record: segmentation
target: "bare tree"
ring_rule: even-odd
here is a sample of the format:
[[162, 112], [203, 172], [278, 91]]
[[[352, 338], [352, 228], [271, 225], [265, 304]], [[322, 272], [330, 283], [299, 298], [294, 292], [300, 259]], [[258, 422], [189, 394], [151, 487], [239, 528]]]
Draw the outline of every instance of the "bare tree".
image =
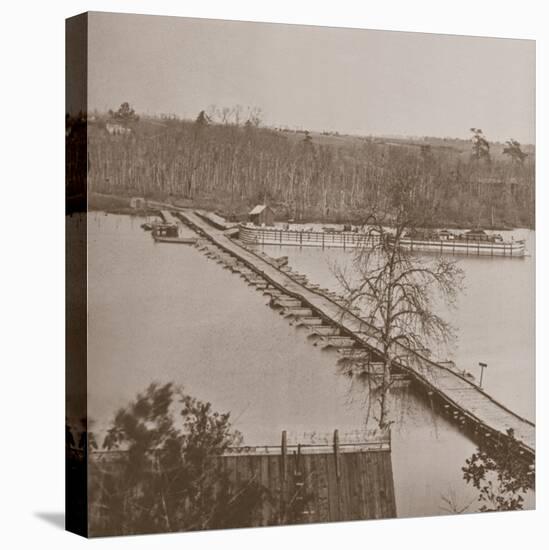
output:
[[462, 514], [470, 510], [476, 499], [474, 497], [465, 502], [459, 500], [456, 494], [456, 492], [453, 488], [449, 488], [446, 494], [441, 495], [441, 499], [442, 503], [440, 509], [450, 514]]
[[411, 159], [392, 170], [392, 174], [387, 174], [390, 187], [390, 200], [376, 208], [366, 217], [365, 224], [367, 239], [355, 256], [353, 274], [349, 275], [346, 270], [335, 267], [336, 276], [344, 289], [348, 308], [357, 307], [366, 312], [368, 331], [380, 344], [382, 359], [382, 370], [375, 375], [378, 379], [380, 410], [378, 420], [380, 428], [386, 428], [391, 424], [389, 406], [389, 393], [392, 383], [391, 369], [399, 362], [405, 361], [411, 350], [428, 353], [428, 345], [449, 343], [453, 335], [452, 327], [433, 310], [433, 298], [436, 293], [450, 305], [454, 304], [457, 292], [461, 287], [463, 272], [454, 261], [442, 256], [419, 256], [406, 248], [406, 238], [414, 233], [431, 224], [436, 212], [436, 207], [426, 200], [422, 188], [421, 168]]
[[256, 127], [260, 126], [262, 121], [263, 115], [261, 108], [257, 107], [247, 107], [247, 119], [246, 124], [249, 126]]
[[242, 117], [242, 107], [240, 104], [236, 104], [233, 108], [232, 110], [234, 123], [236, 126], [240, 126]]
[[217, 106], [214, 104], [210, 104], [206, 110], [206, 115], [210, 121], [214, 122], [216, 119], [216, 117], [218, 110]]

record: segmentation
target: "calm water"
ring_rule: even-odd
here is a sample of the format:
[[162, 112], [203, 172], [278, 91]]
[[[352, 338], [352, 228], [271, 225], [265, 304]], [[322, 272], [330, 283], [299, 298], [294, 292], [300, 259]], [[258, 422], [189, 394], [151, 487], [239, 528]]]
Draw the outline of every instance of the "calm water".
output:
[[[456, 257], [465, 274], [465, 290], [459, 297], [455, 309], [449, 309], [443, 304], [437, 304], [439, 314], [456, 328], [457, 342], [441, 359], [453, 359], [458, 367], [480, 377], [479, 361], [488, 364], [483, 380], [483, 387], [489, 393], [516, 412], [531, 420], [535, 420], [535, 264], [533, 256], [535, 249], [535, 235], [533, 231], [518, 230], [511, 232], [501, 232], [505, 239], [525, 239], [530, 256], [523, 258], [500, 258]], [[333, 273], [333, 265], [352, 267], [353, 252], [336, 249], [323, 250], [312, 248], [284, 247], [263, 247], [266, 253], [289, 256], [289, 265], [323, 286], [339, 291], [339, 284]]]
[[[266, 305], [268, 300], [238, 277], [207, 258], [194, 247], [154, 244], [150, 235], [140, 229], [141, 219], [97, 213], [89, 216], [89, 308], [88, 407], [97, 432], [102, 433], [116, 410], [153, 381], [181, 383], [189, 394], [210, 402], [217, 411], [230, 411], [234, 426], [242, 432], [246, 444], [279, 444], [282, 429], [293, 433], [347, 431], [364, 428], [368, 420], [368, 397], [364, 387], [339, 373], [334, 352], [324, 352], [312, 345], [305, 330], [297, 329]], [[398, 516], [444, 514], [442, 496], [453, 494], [458, 505], [468, 503], [476, 494], [463, 482], [460, 468], [476, 447], [463, 434], [430, 409], [411, 389], [404, 389], [394, 398], [393, 411], [392, 453]], [[291, 264], [303, 272], [314, 271], [317, 282], [324, 284], [332, 277], [326, 257], [318, 250], [279, 249], [275, 252], [291, 256]], [[505, 396], [527, 403], [529, 383], [533, 383], [533, 368], [523, 357], [520, 364], [531, 382], [513, 380], [493, 386]], [[494, 385], [497, 372], [512, 372], [518, 368], [513, 360], [497, 363], [494, 358], [505, 354], [500, 349], [486, 346], [482, 359], [491, 362], [488, 380]], [[497, 284], [507, 282], [509, 272], [494, 263], [486, 265]], [[510, 310], [516, 315], [521, 302], [515, 292], [512, 304], [502, 303], [497, 311], [501, 319]], [[523, 342], [526, 349], [529, 336], [526, 326], [512, 342]], [[494, 325], [499, 319], [485, 319], [484, 324]], [[523, 269], [504, 261], [512, 269]], [[478, 272], [477, 282], [485, 277]], [[492, 293], [501, 297], [501, 289]], [[483, 270], [479, 263], [474, 269]]]

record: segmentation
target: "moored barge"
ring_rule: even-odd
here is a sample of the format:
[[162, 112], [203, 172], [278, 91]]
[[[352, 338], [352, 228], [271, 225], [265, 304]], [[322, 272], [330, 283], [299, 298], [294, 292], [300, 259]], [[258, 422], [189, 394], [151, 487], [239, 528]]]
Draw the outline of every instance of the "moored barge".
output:
[[381, 235], [377, 234], [346, 230], [340, 231], [331, 229], [327, 230], [297, 229], [255, 226], [250, 224], [240, 224], [239, 229], [239, 239], [245, 244], [268, 245], [334, 248], [341, 248], [345, 249], [370, 247], [378, 243]]
[[156, 223], [152, 229], [152, 236], [155, 242], [178, 244], [194, 244], [198, 241], [196, 237], [185, 237], [180, 235], [180, 230], [179, 225], [171, 223]]
[[[399, 242], [400, 247], [414, 252], [425, 252], [458, 255], [483, 256], [522, 257], [526, 254], [525, 240], [514, 240], [506, 241], [499, 235], [489, 234], [482, 230], [477, 229], [464, 232], [452, 232], [447, 230], [435, 231], [417, 231], [404, 236]], [[239, 224], [239, 238], [244, 244], [353, 249], [373, 247], [380, 242], [382, 236], [379, 232], [359, 230], [336, 230], [332, 228], [318, 229], [291, 229], [290, 227], [260, 226], [249, 224]], [[394, 242], [394, 236], [388, 231], [384, 238], [388, 239], [389, 243]]]
[[[500, 234], [489, 234], [480, 228], [468, 231], [459, 233], [446, 230], [436, 231], [416, 231], [401, 238], [399, 242], [399, 247], [412, 251], [451, 254], [455, 255], [486, 256], [522, 257], [526, 254], [525, 240], [515, 240], [505, 241]], [[389, 236], [389, 241], [393, 238]]]

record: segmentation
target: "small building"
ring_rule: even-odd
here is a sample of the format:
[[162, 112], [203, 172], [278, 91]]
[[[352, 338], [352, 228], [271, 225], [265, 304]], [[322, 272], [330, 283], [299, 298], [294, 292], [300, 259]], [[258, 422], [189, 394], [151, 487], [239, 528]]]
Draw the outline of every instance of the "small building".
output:
[[107, 132], [111, 135], [126, 135], [131, 133], [131, 129], [124, 126], [118, 123], [108, 122], [107, 122], [105, 127]]
[[449, 241], [447, 240], [452, 240], [456, 237], [455, 236], [452, 232], [446, 229], [441, 229], [443, 230], [438, 231], [438, 236], [440, 240], [444, 240]]
[[144, 198], [142, 197], [132, 197], [130, 200], [130, 207], [133, 209], [144, 209], [146, 206], [146, 202]]
[[258, 226], [265, 225], [270, 226], [274, 225], [274, 211], [267, 205], [257, 205], [250, 211], [249, 216], [249, 221]]

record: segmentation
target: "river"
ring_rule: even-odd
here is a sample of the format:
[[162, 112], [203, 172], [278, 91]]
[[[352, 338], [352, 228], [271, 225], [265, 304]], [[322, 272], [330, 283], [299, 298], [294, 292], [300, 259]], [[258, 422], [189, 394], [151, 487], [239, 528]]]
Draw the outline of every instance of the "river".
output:
[[[467, 370], [479, 380], [480, 374], [479, 361], [489, 364], [483, 375], [483, 387], [487, 392], [519, 414], [535, 421], [535, 231], [520, 229], [513, 231], [500, 232], [505, 240], [524, 239], [528, 253], [524, 258], [478, 257], [456, 256], [457, 263], [464, 271], [464, 291], [458, 295], [455, 308], [449, 308], [441, 301], [435, 304], [438, 313], [455, 328], [457, 339], [454, 345], [447, 349], [447, 355], [441, 359], [452, 359], [458, 368]], [[263, 250], [276, 256], [288, 256], [290, 266], [320, 285], [340, 292], [341, 288], [334, 274], [334, 266], [351, 268], [355, 252], [338, 249], [328, 249], [289, 247], [264, 247]]]
[[[282, 429], [294, 434], [332, 431], [337, 427], [342, 433], [364, 429], [368, 421], [367, 392], [359, 383], [339, 373], [336, 354], [313, 346], [304, 329], [297, 329], [268, 306], [267, 298], [193, 247], [156, 244], [140, 227], [143, 219], [92, 212], [88, 218], [88, 413], [96, 433], [103, 434], [115, 412], [153, 381], [180, 383], [187, 393], [210, 403], [219, 412], [230, 411], [233, 424], [243, 434], [246, 445], [279, 444]], [[524, 272], [531, 259], [495, 262], [465, 258], [471, 263], [467, 297], [459, 307], [457, 321], [463, 323], [461, 336], [471, 334], [470, 340], [460, 339], [459, 358], [489, 361], [485, 387], [527, 415], [533, 399], [533, 350], [528, 349], [533, 337], [533, 299], [525, 289], [532, 282]], [[392, 456], [398, 517], [445, 514], [443, 497], [449, 497], [461, 506], [475, 498], [475, 491], [462, 480], [461, 467], [476, 447], [466, 436], [437, 413], [411, 388], [404, 388], [393, 398]], [[290, 264], [320, 284], [333, 285], [329, 261], [348, 258], [343, 252], [285, 248], [272, 250], [274, 255], [290, 255]], [[476, 318], [471, 308], [478, 296], [483, 296], [484, 312]], [[468, 325], [474, 317], [475, 327], [491, 327], [484, 339]], [[482, 281], [492, 281], [489, 289], [476, 288]], [[510, 270], [520, 279], [510, 284]], [[510, 331], [497, 337], [497, 327]], [[527, 357], [512, 348], [516, 342]], [[523, 310], [522, 324], [515, 318]], [[505, 299], [504, 290], [512, 291]]]

